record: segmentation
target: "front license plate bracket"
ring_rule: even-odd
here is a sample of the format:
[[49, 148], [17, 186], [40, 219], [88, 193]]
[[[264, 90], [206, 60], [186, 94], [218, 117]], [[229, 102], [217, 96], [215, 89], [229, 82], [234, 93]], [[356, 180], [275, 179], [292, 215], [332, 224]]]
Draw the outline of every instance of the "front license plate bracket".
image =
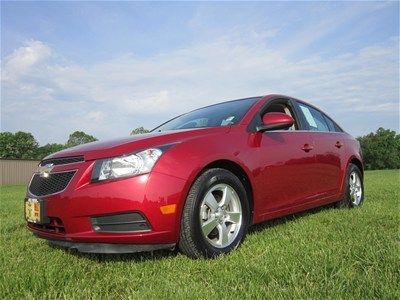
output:
[[46, 210], [45, 207], [46, 203], [47, 202], [42, 199], [32, 198], [26, 198], [24, 203], [25, 213], [25, 220], [28, 222], [36, 224], [44, 224], [49, 223], [49, 219], [46, 214]]

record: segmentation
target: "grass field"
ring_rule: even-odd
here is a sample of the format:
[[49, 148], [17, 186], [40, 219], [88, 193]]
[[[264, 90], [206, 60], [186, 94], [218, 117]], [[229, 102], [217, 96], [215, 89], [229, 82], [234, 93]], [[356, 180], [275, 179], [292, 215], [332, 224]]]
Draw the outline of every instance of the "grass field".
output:
[[369, 171], [365, 175], [366, 199], [363, 207], [358, 209], [345, 209], [325, 208], [272, 221], [253, 227], [243, 245], [231, 254], [212, 260], [192, 260], [179, 253], [165, 251], [161, 252], [112, 256], [102, 255], [86, 255], [51, 247], [44, 241], [33, 237], [24, 227], [22, 201], [25, 191], [24, 186], [7, 186], [1, 188], [0, 299], [36, 298], [149, 298], [218, 298], [222, 299], [239, 298], [334, 298], [359, 299], [372, 298], [399, 299], [400, 266], [399, 235], [399, 191], [400, 179], [398, 171]]

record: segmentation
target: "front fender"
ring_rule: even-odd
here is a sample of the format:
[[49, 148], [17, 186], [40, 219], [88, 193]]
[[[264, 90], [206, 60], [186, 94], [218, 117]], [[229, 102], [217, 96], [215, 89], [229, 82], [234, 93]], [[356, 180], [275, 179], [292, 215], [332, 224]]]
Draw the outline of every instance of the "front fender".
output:
[[[248, 152], [246, 148], [247, 142], [247, 137], [246, 133], [239, 130], [229, 131], [220, 134], [198, 137], [175, 145], [166, 152], [159, 160], [154, 168], [154, 172], [162, 173], [170, 176], [174, 176], [179, 178], [185, 180], [185, 185], [183, 189], [180, 193], [181, 199], [177, 208], [177, 218], [180, 219], [187, 196], [192, 185], [196, 179], [201, 173], [207, 165], [220, 160], [229, 161], [234, 163], [243, 169], [250, 181], [252, 178], [252, 171], [245, 165], [241, 159]], [[180, 232], [180, 227], [178, 227], [176, 232]], [[180, 222], [177, 222], [177, 226], [180, 226]]]

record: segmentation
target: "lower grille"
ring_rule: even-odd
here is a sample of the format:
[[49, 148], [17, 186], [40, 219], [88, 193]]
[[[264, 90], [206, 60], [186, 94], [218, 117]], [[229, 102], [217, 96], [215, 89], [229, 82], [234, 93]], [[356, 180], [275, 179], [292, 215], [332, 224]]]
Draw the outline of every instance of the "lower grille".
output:
[[126, 232], [145, 231], [149, 231], [150, 227], [146, 219], [139, 213], [125, 213], [121, 214], [111, 215], [96, 217], [91, 218], [92, 225], [94, 230], [100, 232]]
[[37, 196], [43, 196], [55, 194], [60, 192], [64, 190], [68, 185], [76, 171], [67, 171], [69, 172], [52, 173], [47, 177], [42, 177], [38, 174], [34, 174], [29, 186], [29, 191], [32, 195]]
[[29, 223], [29, 227], [30, 226], [38, 230], [54, 233], [59, 234], [65, 234], [65, 229], [62, 220], [58, 218], [53, 217], [49, 217], [50, 221], [48, 224], [43, 224]]

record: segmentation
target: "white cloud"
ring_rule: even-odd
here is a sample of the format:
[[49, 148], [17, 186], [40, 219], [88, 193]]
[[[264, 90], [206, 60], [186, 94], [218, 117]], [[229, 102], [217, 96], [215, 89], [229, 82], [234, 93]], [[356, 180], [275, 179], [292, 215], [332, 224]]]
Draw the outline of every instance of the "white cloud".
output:
[[52, 52], [50, 47], [40, 41], [34, 40], [30, 40], [25, 43], [25, 46], [21, 47], [17, 49], [11, 54], [5, 58], [5, 70], [2, 76], [2, 80], [17, 80], [19, 76], [26, 74], [30, 69], [50, 56]]
[[3, 124], [7, 130], [24, 130], [33, 132], [41, 142], [65, 141], [69, 133], [77, 129], [86, 131], [100, 138], [107, 138], [126, 135], [135, 127], [143, 125], [149, 128], [161, 123], [164, 119], [194, 108], [219, 101], [271, 93], [283, 93], [314, 102], [333, 116], [345, 114], [349, 111], [386, 113], [390, 118], [398, 118], [398, 91], [399, 87], [398, 60], [398, 39], [392, 39], [384, 43], [365, 48], [353, 53], [327, 58], [311, 56], [299, 61], [292, 61], [281, 51], [267, 47], [265, 34], [223, 36], [212, 41], [193, 44], [187, 47], [143, 58], [128, 54], [89, 66], [80, 66], [72, 62], [46, 60], [54, 51], [42, 42], [32, 40], [6, 58], [4, 72], [9, 75], [2, 79]]

